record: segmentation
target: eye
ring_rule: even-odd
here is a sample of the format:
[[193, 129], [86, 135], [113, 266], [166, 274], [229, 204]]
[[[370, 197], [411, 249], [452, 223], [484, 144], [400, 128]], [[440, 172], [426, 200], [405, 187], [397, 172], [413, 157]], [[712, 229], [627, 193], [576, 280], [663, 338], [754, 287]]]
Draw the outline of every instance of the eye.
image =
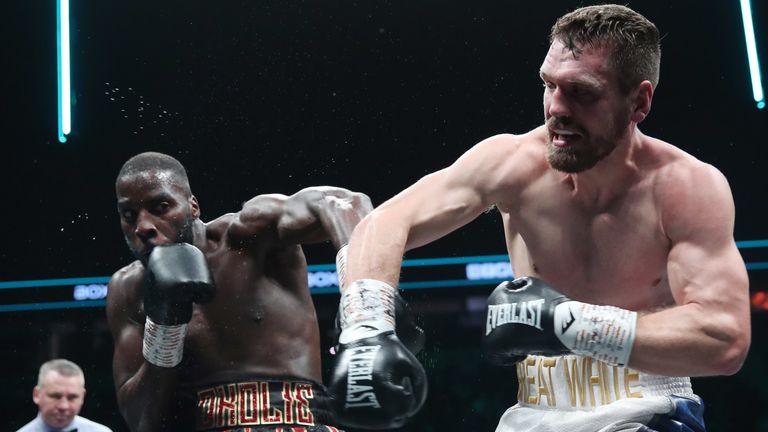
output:
[[121, 215], [122, 219], [129, 223], [133, 222], [135, 219], [135, 212], [129, 209], [125, 209], [121, 211]]
[[165, 201], [162, 201], [157, 203], [155, 207], [156, 211], [156, 212], [161, 214], [167, 212], [171, 207], [170, 203], [169, 203]]
[[576, 98], [583, 102], [591, 102], [597, 99], [597, 95], [592, 89], [577, 85], [571, 88], [570, 93]]
[[589, 90], [581, 86], [578, 86], [578, 85], [573, 87], [572, 92], [575, 96], [587, 96], [591, 93], [590, 92]]
[[556, 87], [553, 83], [545, 81], [542, 84], [544, 88], [550, 90], [554, 90]]

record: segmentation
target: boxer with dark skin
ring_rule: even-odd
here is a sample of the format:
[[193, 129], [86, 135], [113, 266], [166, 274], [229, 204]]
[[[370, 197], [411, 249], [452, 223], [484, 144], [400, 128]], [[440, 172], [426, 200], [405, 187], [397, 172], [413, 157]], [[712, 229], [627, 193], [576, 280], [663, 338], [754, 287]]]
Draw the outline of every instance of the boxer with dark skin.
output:
[[[276, 194], [260, 195], [246, 202], [238, 213], [228, 213], [209, 222], [200, 220], [200, 205], [191, 191], [184, 167], [172, 157], [158, 153], [142, 153], [126, 162], [116, 180], [117, 207], [124, 236], [136, 260], [114, 274], [109, 285], [107, 315], [114, 341], [113, 374], [120, 411], [132, 431], [235, 429], [246, 425], [255, 429], [295, 424], [313, 430], [334, 430], [320, 425], [333, 421], [322, 405], [320, 342], [318, 324], [308, 288], [306, 260], [300, 245], [330, 240], [337, 249], [344, 245], [356, 223], [373, 208], [366, 195], [328, 186], [306, 188], [291, 196]], [[152, 249], [175, 243], [188, 243], [202, 251], [216, 287], [208, 302], [193, 303], [178, 364], [166, 364], [148, 355], [144, 323], [149, 323], [146, 311], [147, 265]]]

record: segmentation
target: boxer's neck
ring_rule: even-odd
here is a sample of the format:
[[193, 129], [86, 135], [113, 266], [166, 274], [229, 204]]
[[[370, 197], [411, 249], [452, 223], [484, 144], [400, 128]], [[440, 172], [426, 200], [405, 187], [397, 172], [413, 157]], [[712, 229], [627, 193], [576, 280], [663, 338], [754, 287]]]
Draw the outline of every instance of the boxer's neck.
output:
[[197, 247], [204, 251], [208, 240], [206, 225], [199, 219], [195, 219], [193, 222], [193, 228], [192, 226], [193, 234], [193, 244]]
[[644, 135], [633, 125], [627, 137], [620, 142], [614, 150], [592, 168], [581, 173], [569, 174], [564, 174], [564, 181], [569, 182], [573, 191], [573, 197], [581, 201], [588, 207], [605, 208], [619, 196], [624, 194], [629, 188], [637, 182], [641, 175], [641, 168], [638, 162], [639, 157], [645, 145]]

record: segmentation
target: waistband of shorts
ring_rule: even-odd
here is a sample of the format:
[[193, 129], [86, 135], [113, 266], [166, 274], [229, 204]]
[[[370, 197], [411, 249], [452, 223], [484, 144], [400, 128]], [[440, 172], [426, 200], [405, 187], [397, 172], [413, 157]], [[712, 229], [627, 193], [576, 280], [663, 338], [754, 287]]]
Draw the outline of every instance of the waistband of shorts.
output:
[[556, 409], [579, 410], [589, 410], [615, 402], [619, 400], [673, 395], [691, 398], [695, 398], [689, 377], [672, 377], [649, 374], [625, 367], [611, 366], [603, 362], [587, 357], [575, 355], [552, 357], [530, 355], [524, 360], [517, 363], [516, 368], [519, 386], [517, 395], [519, 404], [526, 406]]
[[332, 426], [322, 425], [317, 425], [306, 427], [294, 426], [263, 427], [239, 427], [232, 429], [225, 429], [217, 432], [345, 432], [342, 430]]
[[332, 409], [331, 400], [326, 391], [325, 387], [312, 381], [300, 379], [276, 379], [272, 377], [252, 377], [247, 380], [206, 385], [195, 390], [196, 404], [196, 413], [195, 430], [200, 431], [242, 431], [261, 432], [265, 431], [288, 432], [311, 432], [318, 431], [329, 432], [337, 429], [327, 425], [336, 424], [336, 419]]

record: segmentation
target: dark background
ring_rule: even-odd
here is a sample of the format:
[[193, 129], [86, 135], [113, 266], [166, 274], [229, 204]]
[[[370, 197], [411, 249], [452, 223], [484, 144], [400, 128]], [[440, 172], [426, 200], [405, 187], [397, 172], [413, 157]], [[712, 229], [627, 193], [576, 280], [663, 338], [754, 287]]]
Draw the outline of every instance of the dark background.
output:
[[[229, 2], [175, 1], [87, 2], [72, 0], [73, 133], [66, 145], [57, 142], [55, 30], [55, 1], [13, 1], [4, 11], [6, 77], [3, 98], [2, 241], [0, 245], [0, 281], [109, 275], [131, 260], [120, 232], [114, 200], [114, 178], [123, 161], [147, 149], [169, 153], [183, 161], [206, 220], [238, 209], [244, 200], [261, 193], [292, 193], [308, 185], [333, 184], [364, 192], [379, 204], [425, 174], [448, 165], [476, 141], [501, 132], [524, 133], [543, 121], [538, 69], [547, 49], [547, 32], [556, 18], [584, 2], [456, 1], [233, 1]], [[736, 240], [767, 239], [765, 187], [767, 109], [756, 110], [749, 81], [739, 2], [674, 1], [629, 3], [656, 23], [663, 35], [661, 83], [642, 131], [672, 143], [720, 169], [731, 182], [737, 209]], [[469, 306], [489, 293], [489, 286], [408, 291], [405, 295], [423, 317], [429, 343], [421, 358], [430, 376], [431, 391], [426, 407], [404, 431], [493, 430], [501, 413], [516, 397], [515, 371], [488, 366], [478, 355], [481, 313]], [[39, 364], [52, 357], [69, 357], [85, 368], [89, 392], [82, 415], [110, 425], [117, 431], [126, 430], [116, 407], [110, 369], [112, 343], [101, 308], [0, 314], [0, 344], [3, 354], [4, 407], [0, 411], [0, 426], [13, 431], [36, 415], [31, 393]], [[694, 387], [706, 400], [706, 418], [712, 431], [768, 431], [766, 357], [766, 312], [753, 312], [753, 346], [746, 366], [736, 376], [694, 379]], [[489, 214], [437, 243], [409, 253], [409, 257], [458, 256], [505, 253], [498, 215]], [[768, 57], [768, 4], [756, 0], [753, 4], [757, 39], [765, 70]], [[314, 297], [325, 336], [339, 297], [335, 295]], [[309, 263], [331, 263], [334, 254], [329, 245], [308, 247]], [[767, 271], [750, 271], [752, 291], [766, 290]], [[768, 251], [742, 250], [747, 261], [768, 260]]]

